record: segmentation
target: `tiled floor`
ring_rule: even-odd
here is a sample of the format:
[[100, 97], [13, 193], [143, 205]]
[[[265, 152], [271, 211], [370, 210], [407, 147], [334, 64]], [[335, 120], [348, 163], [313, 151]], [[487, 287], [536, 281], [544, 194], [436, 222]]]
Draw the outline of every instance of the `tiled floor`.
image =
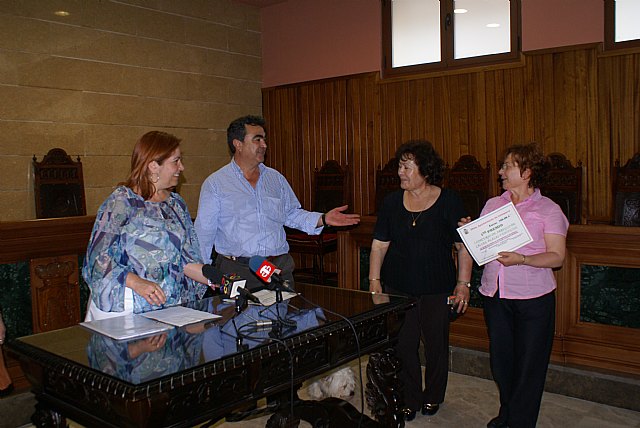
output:
[[[407, 428], [428, 426], [439, 427], [460, 427], [469, 428], [486, 426], [487, 421], [497, 414], [498, 406], [498, 394], [494, 383], [489, 380], [462, 375], [455, 373], [450, 373], [446, 399], [436, 416], [429, 417], [418, 415], [415, 420], [406, 424]], [[537, 427], [569, 428], [573, 427], [594, 428], [606, 428], [640, 427], [640, 413], [555, 394], [545, 393]], [[21, 426], [31, 427], [28, 423], [29, 415], [33, 409], [33, 395], [26, 393], [0, 400], [0, 427], [14, 428]], [[218, 428], [253, 428], [264, 427], [269, 416], [238, 422], [220, 422], [214, 426]], [[357, 390], [355, 395], [350, 401], [356, 408], [360, 409], [360, 394]], [[22, 422], [10, 419], [11, 415], [22, 416]], [[311, 427], [306, 422], [302, 422], [299, 427]], [[300, 395], [304, 398], [305, 393], [303, 389]]]

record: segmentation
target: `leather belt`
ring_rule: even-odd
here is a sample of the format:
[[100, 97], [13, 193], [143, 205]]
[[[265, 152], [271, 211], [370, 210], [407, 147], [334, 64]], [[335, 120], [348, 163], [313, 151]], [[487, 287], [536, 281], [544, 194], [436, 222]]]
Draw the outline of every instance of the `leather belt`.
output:
[[[225, 258], [239, 263], [248, 265], [251, 258], [252, 257], [233, 256], [225, 255], [221, 255]], [[268, 259], [266, 260], [273, 261], [276, 257], [280, 257], [278, 256], [269, 256], [264, 258]]]

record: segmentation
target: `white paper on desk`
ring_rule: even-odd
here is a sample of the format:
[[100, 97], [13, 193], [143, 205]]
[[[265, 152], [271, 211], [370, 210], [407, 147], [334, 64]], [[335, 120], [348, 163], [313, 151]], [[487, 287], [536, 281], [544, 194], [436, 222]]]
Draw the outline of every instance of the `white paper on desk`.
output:
[[[260, 301], [261, 304], [265, 306], [270, 306], [276, 302], [276, 291], [265, 289], [263, 289], [253, 293]], [[282, 291], [282, 297], [283, 301], [290, 299], [298, 295], [298, 293], [289, 292], [285, 291]]]
[[181, 306], [174, 306], [168, 308], [147, 312], [140, 314], [144, 317], [162, 322], [163, 323], [178, 327], [199, 322], [218, 318], [222, 317], [219, 315], [193, 309]]
[[457, 230], [466, 247], [477, 264], [481, 266], [498, 258], [498, 253], [514, 251], [531, 242], [532, 238], [515, 207], [511, 201], [510, 203], [458, 228]]
[[81, 326], [90, 329], [99, 333], [117, 340], [121, 340], [130, 339], [147, 336], [163, 332], [174, 328], [169, 325], [152, 320], [137, 314], [128, 314], [126, 315], [80, 323]]

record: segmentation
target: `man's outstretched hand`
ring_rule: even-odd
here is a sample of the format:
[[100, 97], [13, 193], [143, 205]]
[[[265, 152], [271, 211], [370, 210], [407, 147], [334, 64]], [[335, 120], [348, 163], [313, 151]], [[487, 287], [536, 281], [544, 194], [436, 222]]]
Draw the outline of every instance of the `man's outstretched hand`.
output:
[[357, 224], [360, 222], [360, 214], [345, 214], [344, 211], [348, 209], [348, 205], [343, 205], [345, 206], [337, 207], [329, 211], [325, 215], [325, 219], [326, 225], [339, 227], [342, 226], [349, 226]]

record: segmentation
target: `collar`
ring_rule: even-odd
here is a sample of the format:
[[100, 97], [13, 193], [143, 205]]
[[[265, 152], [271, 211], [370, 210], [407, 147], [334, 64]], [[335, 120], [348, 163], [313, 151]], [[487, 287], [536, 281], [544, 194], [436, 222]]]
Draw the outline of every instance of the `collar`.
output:
[[[521, 202], [522, 203], [530, 200], [533, 201], [537, 201], [541, 199], [542, 197], [541, 193], [539, 189], [540, 188], [534, 188], [534, 192]], [[506, 190], [500, 197], [502, 198], [509, 202], [511, 201], [511, 191]]]

